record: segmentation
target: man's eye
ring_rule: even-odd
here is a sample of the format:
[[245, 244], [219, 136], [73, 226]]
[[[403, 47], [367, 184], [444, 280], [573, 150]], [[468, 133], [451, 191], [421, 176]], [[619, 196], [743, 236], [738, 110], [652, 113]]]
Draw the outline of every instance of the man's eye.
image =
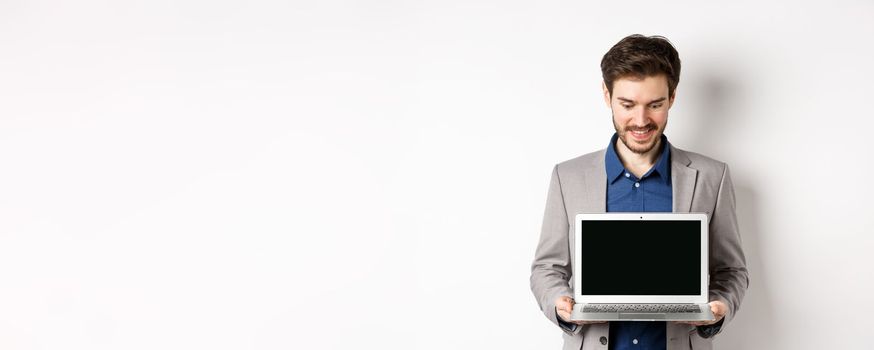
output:
[[624, 107], [626, 109], [630, 109], [634, 106], [633, 105], [623, 104], [622, 107]]
[[655, 104], [650, 106], [654, 109], [660, 108], [663, 105], [661, 104]]

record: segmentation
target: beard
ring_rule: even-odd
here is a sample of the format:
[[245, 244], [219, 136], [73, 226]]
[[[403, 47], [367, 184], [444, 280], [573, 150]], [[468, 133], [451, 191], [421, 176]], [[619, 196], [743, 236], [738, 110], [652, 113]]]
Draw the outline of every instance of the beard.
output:
[[[651, 122], [642, 126], [632, 126], [620, 127], [616, 122], [614, 116], [613, 121], [614, 128], [618, 135], [620, 140], [628, 149], [637, 154], [644, 154], [649, 152], [655, 148], [660, 142], [661, 137], [663, 133], [664, 127], [660, 128], [656, 124]], [[641, 131], [646, 132], [654, 129], [654, 133], [646, 143], [640, 143], [635, 140], [628, 140], [628, 136], [627, 134], [633, 131]]]

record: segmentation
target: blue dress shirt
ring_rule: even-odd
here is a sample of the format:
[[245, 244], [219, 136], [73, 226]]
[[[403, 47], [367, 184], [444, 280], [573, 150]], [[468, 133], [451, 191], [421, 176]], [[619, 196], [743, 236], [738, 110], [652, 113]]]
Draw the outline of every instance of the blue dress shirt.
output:
[[[607, 212], [672, 212], [673, 201], [670, 168], [670, 149], [668, 145], [667, 138], [663, 135], [661, 139], [661, 148], [656, 164], [640, 178], [625, 169], [616, 152], [615, 145], [618, 139], [618, 135], [613, 134], [605, 156], [607, 178]], [[667, 345], [666, 336], [666, 322], [630, 322], [610, 322], [609, 341], [608, 348], [614, 350], [634, 350], [666, 349]]]

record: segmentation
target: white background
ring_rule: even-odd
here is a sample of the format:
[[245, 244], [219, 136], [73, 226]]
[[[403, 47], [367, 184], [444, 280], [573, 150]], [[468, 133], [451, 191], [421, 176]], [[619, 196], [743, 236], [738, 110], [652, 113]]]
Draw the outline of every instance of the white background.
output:
[[739, 314], [715, 343], [722, 349], [870, 349], [874, 206], [872, 186], [874, 6], [870, 1], [765, 4], [759, 1], [702, 2], [440, 1], [4, 1], [0, 2], [0, 349], [558, 349], [561, 332], [542, 316], [528, 287], [529, 267], [538, 237], [552, 165], [606, 146], [612, 131], [609, 111], [601, 100], [599, 62], [610, 46], [629, 33], [664, 34], [677, 46], [683, 62], [682, 75], [666, 133], [675, 145], [725, 161], [732, 166], [743, 242], [752, 282]]

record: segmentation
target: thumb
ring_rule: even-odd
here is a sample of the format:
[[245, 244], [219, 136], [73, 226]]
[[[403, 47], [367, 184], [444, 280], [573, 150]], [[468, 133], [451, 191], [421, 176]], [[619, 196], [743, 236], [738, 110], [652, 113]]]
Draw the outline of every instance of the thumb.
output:
[[565, 311], [570, 312], [572, 311], [572, 307], [573, 301], [572, 299], [566, 296], [563, 296], [560, 300], [560, 308]]

